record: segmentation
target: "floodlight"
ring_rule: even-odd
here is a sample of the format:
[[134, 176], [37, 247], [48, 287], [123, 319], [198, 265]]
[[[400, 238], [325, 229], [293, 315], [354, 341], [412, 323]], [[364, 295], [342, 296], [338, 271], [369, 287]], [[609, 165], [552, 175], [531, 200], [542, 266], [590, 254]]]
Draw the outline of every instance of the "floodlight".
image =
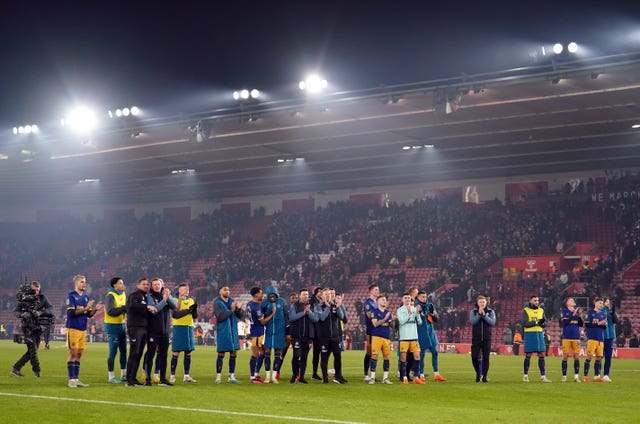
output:
[[317, 93], [321, 91], [328, 86], [328, 81], [315, 74], [310, 74], [312, 75], [307, 76], [304, 81], [300, 81], [299, 86], [300, 90], [305, 90], [311, 93]]
[[76, 132], [83, 133], [87, 133], [94, 129], [97, 124], [97, 121], [94, 113], [89, 109], [85, 107], [78, 107], [70, 113], [65, 121], [65, 125], [71, 126]]
[[240, 93], [238, 91], [234, 91], [233, 94], [234, 101], [235, 100], [239, 100], [240, 98]]
[[140, 113], [140, 109], [136, 106], [132, 106], [130, 110], [132, 116], [138, 116]]
[[18, 127], [18, 133], [22, 134], [25, 133], [25, 130], [23, 126], [19, 126], [21, 127]]
[[18, 129], [17, 127], [13, 127], [13, 132], [14, 136], [16, 134], [18, 134]]
[[553, 50], [555, 54], [561, 54], [564, 49], [563, 45], [559, 43], [555, 43], [553, 47]]
[[108, 116], [111, 118], [115, 117], [114, 116], [114, 115], [110, 109], [108, 112]]
[[256, 89], [252, 89], [250, 92], [250, 97], [254, 99], [256, 99], [258, 98], [260, 94], [259, 90]]
[[568, 44], [567, 49], [569, 53], [574, 53], [578, 50], [578, 46], [577, 43], [573, 42], [572, 42]]
[[32, 130], [32, 129], [30, 125], [26, 125], [24, 128], [24, 133], [26, 134], [30, 134]]
[[242, 89], [240, 93], [240, 97], [245, 100], [249, 98], [250, 92], [249, 94], [249, 90], [245, 89]]
[[128, 107], [127, 109], [126, 107], [122, 109], [122, 115], [126, 117], [130, 115], [130, 111]]
[[116, 111], [116, 115], [117, 117], [121, 117], [122, 115], [122, 111], [121, 109], [117, 109]]

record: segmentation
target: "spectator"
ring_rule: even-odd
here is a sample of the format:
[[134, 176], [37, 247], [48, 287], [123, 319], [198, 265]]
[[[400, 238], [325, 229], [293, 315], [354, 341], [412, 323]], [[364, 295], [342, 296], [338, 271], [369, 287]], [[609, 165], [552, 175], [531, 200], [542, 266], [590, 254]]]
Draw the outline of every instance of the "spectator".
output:
[[507, 326], [503, 332], [503, 344], [507, 345], [511, 345], [513, 344], [512, 339], [513, 341], [513, 337], [512, 330], [508, 327]]
[[523, 339], [522, 340], [522, 335], [520, 332], [516, 331], [514, 334], [513, 339], [513, 351], [515, 356], [519, 356], [519, 352]]

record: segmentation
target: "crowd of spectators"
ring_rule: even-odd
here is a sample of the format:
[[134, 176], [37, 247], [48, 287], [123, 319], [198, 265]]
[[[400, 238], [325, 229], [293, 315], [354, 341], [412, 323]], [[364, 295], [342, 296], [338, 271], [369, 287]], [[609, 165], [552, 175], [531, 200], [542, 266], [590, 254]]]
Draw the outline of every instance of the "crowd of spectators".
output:
[[[565, 195], [545, 196], [542, 202], [502, 203], [496, 200], [479, 205], [448, 199], [417, 200], [409, 204], [389, 203], [377, 206], [338, 201], [312, 211], [286, 214], [279, 212], [272, 216], [264, 238], [239, 233], [250, 217], [248, 213], [217, 211], [188, 222], [152, 214], [137, 218], [124, 216], [109, 221], [79, 220], [71, 217], [56, 223], [2, 225], [0, 237], [0, 282], [5, 287], [14, 286], [26, 270], [39, 271], [36, 263], [45, 263], [49, 266], [37, 276], [44, 285], [65, 281], [79, 270], [94, 263], [103, 270], [107, 263], [117, 263], [116, 272], [129, 282], [142, 275], [159, 275], [172, 282], [189, 281], [202, 288], [197, 294], [204, 303], [215, 296], [219, 285], [242, 281], [247, 289], [256, 284], [265, 286], [276, 282], [284, 293], [317, 285], [334, 287], [343, 292], [350, 290], [350, 277], [371, 268], [397, 268], [398, 272], [380, 272], [375, 280], [385, 292], [400, 294], [406, 287], [404, 269], [414, 267], [436, 268], [424, 287], [430, 292], [447, 283], [454, 283], [446, 296], [452, 299], [453, 309], [445, 312], [444, 329], [460, 327], [456, 305], [467, 302], [470, 288], [485, 291], [489, 283], [496, 300], [508, 295], [501, 283], [484, 273], [488, 266], [505, 256], [554, 254], [572, 242], [586, 240], [583, 214], [594, 213], [604, 222], [612, 221], [619, 224], [618, 237], [609, 254], [570, 270], [544, 275], [516, 276], [516, 283], [540, 287], [541, 295], [553, 311], [559, 310], [559, 303], [568, 287], [575, 281], [584, 283], [582, 290], [586, 296], [612, 294], [619, 305], [625, 292], [614, 284], [613, 275], [636, 258], [640, 252], [640, 201], [629, 197], [593, 205], [588, 194], [597, 189], [591, 180], [570, 187]], [[609, 179], [609, 190], [632, 190], [640, 185], [637, 175]], [[191, 263], [201, 259], [208, 264], [202, 275], [190, 275]], [[10, 299], [0, 299], [0, 306], [10, 306]]]

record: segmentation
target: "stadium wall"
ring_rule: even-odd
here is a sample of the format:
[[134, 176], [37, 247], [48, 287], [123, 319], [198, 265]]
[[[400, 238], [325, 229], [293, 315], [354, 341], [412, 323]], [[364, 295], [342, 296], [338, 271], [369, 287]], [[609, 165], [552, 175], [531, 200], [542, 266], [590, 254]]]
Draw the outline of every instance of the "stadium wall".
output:
[[595, 171], [590, 173], [577, 175], [565, 173], [522, 176], [503, 179], [455, 180], [433, 183], [426, 182], [396, 186], [385, 186], [346, 190], [294, 193], [265, 196], [256, 196], [244, 198], [232, 198], [220, 200], [199, 200], [187, 202], [175, 202], [169, 201], [160, 203], [101, 205], [38, 204], [37, 199], [28, 205], [4, 205], [0, 210], [0, 222], [51, 222], [51, 217], [68, 216], [84, 220], [90, 217], [97, 220], [104, 219], [105, 211], [114, 210], [134, 210], [135, 216], [139, 218], [149, 213], [163, 214], [166, 208], [191, 208], [191, 219], [197, 218], [202, 213], [207, 213], [221, 209], [223, 205], [249, 202], [251, 211], [263, 207], [267, 216], [283, 209], [283, 200], [292, 199], [313, 199], [315, 208], [327, 206], [330, 202], [347, 201], [351, 198], [364, 198], [371, 194], [380, 194], [389, 201], [404, 204], [442, 193], [452, 193], [459, 190], [462, 199], [466, 196], [472, 201], [484, 202], [496, 199], [504, 201], [509, 187], [534, 187], [542, 181], [550, 192], [560, 190], [569, 180], [603, 177], [604, 171]]

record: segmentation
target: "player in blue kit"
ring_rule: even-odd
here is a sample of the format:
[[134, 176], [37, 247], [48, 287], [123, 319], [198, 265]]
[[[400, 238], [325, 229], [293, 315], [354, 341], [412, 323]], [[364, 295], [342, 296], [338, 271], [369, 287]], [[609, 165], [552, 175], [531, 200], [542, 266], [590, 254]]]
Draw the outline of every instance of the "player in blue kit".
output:
[[583, 325], [582, 314], [581, 309], [576, 307], [575, 299], [568, 297], [565, 302], [565, 307], [561, 311], [562, 343], [563, 358], [562, 361], [562, 382], [568, 381], [566, 376], [568, 365], [567, 361], [570, 354], [572, 354], [574, 359], [574, 382], [580, 382], [579, 376], [580, 362], [579, 358], [580, 350], [580, 330]]
[[[282, 361], [282, 352], [285, 346], [285, 328], [286, 324], [285, 313], [285, 301], [279, 297], [278, 290], [273, 286], [269, 286], [266, 291], [267, 300], [263, 301], [261, 306], [261, 310], [263, 317], [259, 320], [265, 327], [264, 344], [266, 377], [265, 383], [270, 382], [276, 384], [280, 383], [277, 378]], [[271, 349], [275, 351], [273, 366], [273, 373], [271, 376], [270, 363]]]
[[365, 301], [363, 305], [364, 312], [366, 319], [366, 331], [364, 347], [365, 352], [364, 363], [364, 381], [368, 383], [369, 379], [368, 373], [370, 367], [371, 349], [371, 332], [373, 325], [371, 320], [372, 312], [378, 308], [376, 299], [379, 297], [379, 287], [375, 284], [371, 284], [368, 288], [369, 296]]
[[371, 331], [371, 351], [369, 384], [375, 384], [375, 378], [377, 363], [377, 359], [380, 352], [383, 354], [383, 384], [393, 384], [389, 379], [389, 360], [391, 351], [390, 330], [390, 325], [396, 317], [390, 311], [386, 309], [387, 305], [387, 300], [385, 296], [379, 296], [376, 300], [378, 308], [371, 311], [372, 330]]
[[264, 339], [264, 325], [259, 321], [264, 317], [261, 310], [261, 306], [263, 295], [263, 290], [259, 287], [252, 287], [249, 292], [253, 299], [247, 303], [246, 312], [250, 321], [250, 332], [252, 351], [250, 362], [250, 382], [256, 384], [263, 383], [264, 380], [260, 377], [260, 370], [262, 366], [264, 355], [263, 343]]
[[604, 304], [602, 298], [595, 298], [594, 303], [594, 309], [588, 311], [584, 324], [586, 329], [587, 343], [587, 358], [584, 364], [584, 381], [588, 383], [589, 379], [588, 375], [591, 361], [595, 356], [594, 371], [594, 382], [604, 382], [600, 375], [601, 365], [601, 360], [603, 355], [604, 345], [604, 332], [607, 326], [607, 317], [603, 309]]
[[65, 300], [67, 313], [66, 325], [67, 333], [67, 346], [69, 351], [69, 355], [67, 364], [68, 372], [68, 387], [72, 388], [81, 387], [88, 387], [88, 384], [79, 381], [80, 361], [83, 351], [86, 347], [87, 322], [89, 318], [94, 316], [97, 311], [102, 309], [103, 303], [98, 303], [94, 308], [94, 300], [90, 299], [85, 292], [86, 290], [86, 277], [81, 275], [77, 275], [73, 277], [74, 291], [70, 292]]

